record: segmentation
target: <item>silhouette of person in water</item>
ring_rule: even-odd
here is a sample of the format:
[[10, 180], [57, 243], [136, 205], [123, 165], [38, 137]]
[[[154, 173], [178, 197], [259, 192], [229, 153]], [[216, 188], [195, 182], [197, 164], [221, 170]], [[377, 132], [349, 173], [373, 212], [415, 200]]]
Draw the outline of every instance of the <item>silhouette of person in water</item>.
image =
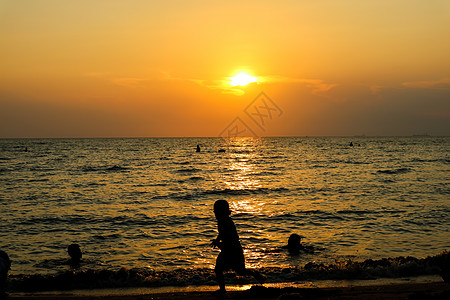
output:
[[450, 252], [444, 252], [444, 253], [442, 256], [442, 260], [440, 264], [441, 269], [440, 274], [445, 283], [450, 283]]
[[313, 253], [314, 253], [314, 250], [312, 246], [306, 246], [300, 243], [302, 238], [300, 235], [293, 233], [295, 234], [291, 234], [288, 240], [288, 245], [282, 247], [283, 249], [287, 249], [290, 254], [299, 254], [300, 252]]
[[80, 263], [82, 256], [82, 252], [79, 245], [77, 244], [72, 244], [70, 245], [69, 245], [67, 250], [70, 257], [69, 264], [74, 267], [78, 267], [80, 264]]
[[222, 293], [226, 293], [224, 275], [224, 271], [231, 269], [235, 271], [239, 275], [251, 275], [257, 279], [259, 283], [264, 283], [264, 277], [254, 270], [246, 269], [245, 264], [245, 260], [242, 247], [240, 243], [238, 234], [234, 223], [230, 217], [231, 212], [229, 208], [229, 203], [225, 200], [219, 200], [214, 203], [214, 211], [218, 224], [218, 234], [217, 238], [212, 240], [211, 246], [218, 247], [221, 251], [216, 259], [215, 272], [218, 283], [220, 288], [218, 292]]
[[[52, 269], [61, 266], [68, 266], [73, 269], [76, 269], [80, 267], [82, 261], [81, 261], [83, 254], [81, 249], [79, 245], [74, 243], [67, 246], [67, 252], [69, 256], [69, 260], [67, 257], [56, 259], [48, 259], [38, 263], [33, 266], [40, 268]], [[92, 264], [92, 261], [87, 260], [83, 260], [83, 264]]]
[[0, 250], [0, 298], [6, 297], [7, 296], [6, 291], [6, 283], [8, 275], [8, 271], [9, 271], [11, 266], [11, 262], [8, 255], [5, 251]]
[[196, 152], [200, 152], [201, 151], [200, 146], [201, 145], [197, 145]]

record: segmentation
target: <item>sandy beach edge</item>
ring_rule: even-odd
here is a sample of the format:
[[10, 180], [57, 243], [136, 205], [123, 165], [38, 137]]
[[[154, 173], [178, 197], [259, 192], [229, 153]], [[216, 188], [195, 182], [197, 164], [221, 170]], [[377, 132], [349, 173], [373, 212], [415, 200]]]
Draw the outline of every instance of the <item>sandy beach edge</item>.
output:
[[27, 299], [38, 300], [48, 299], [85, 300], [116, 300], [120, 299], [131, 300], [142, 300], [151, 299], [155, 300], [182, 299], [207, 300], [220, 299], [310, 299], [318, 300], [333, 299], [337, 300], [350, 299], [362, 299], [366, 300], [383, 299], [391, 300], [398, 299], [407, 299], [411, 300], [426, 299], [450, 299], [450, 283], [446, 283], [442, 281], [436, 281], [432, 282], [413, 282], [382, 284], [355, 285], [326, 287], [304, 287], [288, 286], [280, 287], [254, 286], [245, 290], [230, 290], [224, 295], [218, 295], [214, 293], [214, 289], [206, 290], [197, 290], [171, 291], [161, 292], [156, 290], [138, 293], [103, 294], [80, 294], [68, 292], [30, 293], [12, 293], [5, 299], [23, 300]]

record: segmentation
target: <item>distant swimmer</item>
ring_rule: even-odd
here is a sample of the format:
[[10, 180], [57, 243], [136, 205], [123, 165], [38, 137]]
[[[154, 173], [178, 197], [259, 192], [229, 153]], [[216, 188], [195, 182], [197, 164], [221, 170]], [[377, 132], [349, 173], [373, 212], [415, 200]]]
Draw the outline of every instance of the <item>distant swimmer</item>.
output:
[[8, 255], [5, 251], [0, 250], [0, 298], [2, 299], [7, 296], [6, 289], [6, 283], [8, 275], [8, 271], [9, 271], [11, 266], [11, 262]]
[[73, 266], [79, 266], [82, 256], [82, 252], [79, 245], [77, 244], [72, 244], [68, 246], [68, 253], [70, 257], [69, 264]]
[[199, 145], [197, 145], [196, 152], [200, 152], [201, 150]]
[[352, 147], [353, 147], [353, 142], [350, 142], [349, 146]]

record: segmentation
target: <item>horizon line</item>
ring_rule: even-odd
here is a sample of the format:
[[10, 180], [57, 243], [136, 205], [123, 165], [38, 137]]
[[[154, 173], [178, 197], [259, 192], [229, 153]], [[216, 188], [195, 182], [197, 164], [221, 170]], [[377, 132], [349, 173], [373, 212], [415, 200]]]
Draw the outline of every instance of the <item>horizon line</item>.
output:
[[159, 138], [221, 138], [225, 139], [230, 138], [314, 138], [319, 137], [323, 138], [334, 137], [351, 138], [349, 137], [358, 138], [387, 137], [450, 137], [450, 135], [442, 135], [420, 134], [412, 134], [410, 135], [297, 135], [299, 136], [291, 135], [269, 136], [231, 136], [227, 137], [217, 136], [110, 136], [88, 137], [0, 137], [0, 139], [4, 140], [9, 139], [136, 139]]

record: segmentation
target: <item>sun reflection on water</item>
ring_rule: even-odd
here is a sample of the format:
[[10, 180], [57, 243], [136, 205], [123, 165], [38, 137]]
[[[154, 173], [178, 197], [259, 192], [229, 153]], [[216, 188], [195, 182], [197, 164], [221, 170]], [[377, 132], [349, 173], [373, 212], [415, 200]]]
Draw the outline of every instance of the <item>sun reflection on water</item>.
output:
[[263, 214], [263, 213], [265, 202], [261, 201], [258, 201], [258, 199], [251, 197], [252, 198], [248, 198], [240, 200], [235, 201], [230, 204], [231, 206], [231, 210], [236, 214]]
[[224, 183], [227, 188], [231, 190], [256, 189], [262, 187], [262, 184], [252, 176], [255, 172], [255, 162], [257, 158], [258, 145], [262, 142], [257, 138], [234, 138], [228, 140], [228, 148], [231, 148], [228, 167], [229, 174], [224, 177]]
[[263, 267], [265, 259], [267, 255], [258, 249], [264, 244], [265, 237], [261, 237], [263, 230], [257, 226], [250, 226], [241, 224], [241, 218], [246, 218], [250, 215], [265, 215], [264, 209], [267, 205], [267, 201], [253, 195], [252, 192], [256, 192], [262, 188], [266, 187], [267, 183], [261, 182], [260, 177], [255, 175], [261, 172], [258, 162], [261, 156], [260, 148], [262, 140], [258, 138], [235, 138], [229, 140], [229, 158], [227, 168], [229, 172], [223, 176], [223, 182], [226, 188], [230, 190], [244, 190], [249, 192], [248, 196], [244, 193], [242, 197], [237, 197], [229, 203], [232, 212], [232, 216], [235, 221], [240, 237], [246, 259], [246, 266], [253, 268]]

